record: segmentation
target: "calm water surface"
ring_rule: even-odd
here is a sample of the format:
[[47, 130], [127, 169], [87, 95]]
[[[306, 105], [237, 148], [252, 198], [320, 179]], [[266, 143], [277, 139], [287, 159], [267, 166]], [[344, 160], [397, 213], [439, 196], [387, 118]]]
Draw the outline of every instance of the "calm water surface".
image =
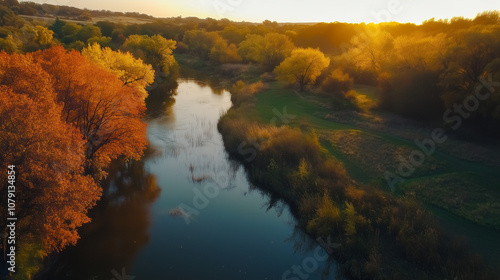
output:
[[[70, 248], [61, 254], [56, 263], [41, 279], [132, 279], [137, 280], [174, 279], [321, 279], [326, 274], [331, 275], [323, 279], [334, 279], [335, 265], [328, 261], [316, 261], [315, 256], [322, 256], [326, 253], [312, 240], [295, 227], [295, 222], [288, 209], [279, 203], [270, 207], [270, 198], [251, 186], [242, 167], [228, 158], [216, 126], [219, 118], [231, 105], [230, 95], [227, 91], [215, 90], [201, 82], [194, 80], [180, 80], [175, 99], [151, 98], [148, 105], [148, 136], [150, 147], [141, 161], [115, 166], [110, 173], [110, 181], [104, 190], [103, 199], [90, 214], [94, 220], [81, 230], [82, 238], [75, 247]], [[283, 274], [295, 266], [300, 271], [283, 278]]]

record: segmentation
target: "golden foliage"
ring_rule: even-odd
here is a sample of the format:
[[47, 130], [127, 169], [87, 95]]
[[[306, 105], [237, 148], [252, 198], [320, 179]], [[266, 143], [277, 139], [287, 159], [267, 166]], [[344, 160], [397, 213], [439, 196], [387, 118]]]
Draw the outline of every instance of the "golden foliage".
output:
[[145, 64], [142, 59], [137, 59], [129, 52], [124, 53], [120, 51], [114, 51], [107, 47], [103, 48], [98, 44], [96, 43], [82, 50], [82, 54], [84, 55], [92, 61], [110, 72], [115, 74], [122, 81], [124, 86], [132, 87], [137, 91], [143, 100], [147, 97], [146, 87], [154, 82], [154, 75], [155, 71], [153, 70], [151, 65]]
[[287, 57], [290, 55], [294, 47], [294, 45], [286, 35], [275, 33], [268, 33], [264, 36], [252, 34], [247, 35], [246, 40], [240, 43], [238, 51], [243, 58], [248, 61], [252, 61], [260, 63], [266, 71], [271, 71]]
[[297, 48], [292, 51], [291, 56], [285, 59], [274, 71], [278, 76], [278, 79], [291, 83], [298, 83], [301, 91], [307, 85], [315, 82], [317, 77], [321, 74], [322, 70], [328, 67], [330, 60], [322, 52], [317, 49], [307, 48]]
[[214, 61], [218, 63], [236, 63], [241, 62], [242, 59], [238, 53], [236, 47], [233, 43], [228, 45], [227, 41], [221, 38], [219, 38], [214, 44], [210, 51], [210, 58]]
[[307, 227], [308, 231], [316, 234], [320, 236], [327, 236], [332, 233], [333, 229], [339, 225], [342, 219], [340, 210], [334, 203], [329, 196], [329, 195], [326, 191], [323, 195], [321, 203], [317, 209], [315, 217], [309, 221]]

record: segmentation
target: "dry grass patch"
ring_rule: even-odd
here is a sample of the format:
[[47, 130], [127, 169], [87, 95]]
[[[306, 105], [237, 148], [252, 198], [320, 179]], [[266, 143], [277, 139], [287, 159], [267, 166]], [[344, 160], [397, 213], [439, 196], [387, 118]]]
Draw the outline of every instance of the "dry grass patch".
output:
[[[334, 148], [347, 157], [365, 171], [376, 177], [383, 177], [386, 171], [395, 172], [402, 160], [407, 158], [416, 147], [405, 146], [392, 143], [380, 137], [365, 133], [359, 130], [337, 130], [329, 133], [328, 138]], [[435, 172], [443, 167], [444, 164], [431, 157], [427, 157], [422, 166], [416, 168], [413, 176], [417, 176], [431, 172]]]

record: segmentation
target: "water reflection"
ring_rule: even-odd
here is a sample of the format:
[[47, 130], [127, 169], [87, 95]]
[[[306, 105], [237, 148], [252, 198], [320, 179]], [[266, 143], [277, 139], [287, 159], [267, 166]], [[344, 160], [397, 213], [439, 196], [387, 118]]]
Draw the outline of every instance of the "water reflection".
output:
[[[38, 279], [69, 279], [73, 280], [104, 279], [108, 280], [113, 278], [112, 270], [116, 270], [121, 274], [122, 268], [130, 268], [140, 248], [149, 242], [150, 210], [151, 204], [159, 197], [161, 190], [157, 184], [155, 176], [144, 169], [144, 161], [132, 161], [125, 163], [114, 163], [109, 173], [108, 180], [104, 185], [103, 196], [97, 206], [88, 214], [92, 219], [91, 223], [84, 226], [80, 231], [81, 238], [78, 242], [77, 246], [68, 248], [59, 255], [56, 263], [52, 265], [53, 269], [41, 275]], [[157, 154], [149, 148], [145, 155], [145, 159]]]
[[[229, 160], [216, 126], [219, 116], [232, 105], [228, 91], [216, 95], [208, 84], [189, 80], [181, 80], [174, 107], [169, 95], [151, 95], [148, 99], [148, 136], [150, 147], [142, 160], [114, 165], [109, 176], [109, 181], [98, 207], [92, 210], [93, 221], [81, 231], [82, 238], [76, 246], [67, 250], [61, 255], [52, 272], [42, 279], [113, 279], [112, 269], [121, 274], [123, 268], [137, 279], [282, 279], [282, 274], [295, 265], [300, 265], [315, 252], [305, 250], [314, 246], [303, 246], [308, 240], [295, 226], [295, 221], [288, 208], [276, 197], [251, 186], [241, 165], [235, 161]], [[217, 186], [218, 194], [204, 201], [188, 225], [179, 206], [183, 203], [196, 208], [194, 201], [203, 192], [207, 185]], [[328, 261], [321, 261], [307, 279], [322, 279], [323, 272], [331, 270]]]
[[111, 270], [121, 271], [123, 267], [130, 268], [138, 251], [143, 246], [149, 242], [148, 229], [150, 225], [150, 205], [158, 198], [160, 191], [154, 175], [146, 172], [142, 160], [114, 165], [109, 175], [109, 185], [104, 189], [103, 196], [98, 205], [91, 212], [92, 223], [84, 226], [80, 232], [81, 237], [77, 246], [69, 248], [60, 254], [57, 261], [53, 266], [56, 270], [45, 273], [40, 279], [70, 279], [74, 280], [103, 279], [110, 280], [113, 276]]
[[216, 75], [206, 73], [197, 69], [195, 69], [185, 66], [180, 69], [181, 78], [182, 77], [185, 79], [190, 79], [198, 85], [203, 88], [208, 86], [214, 94], [221, 95], [224, 93], [224, 89], [232, 85], [228, 84], [227, 77], [222, 79]]
[[[316, 240], [314, 240], [300, 228], [296, 226], [293, 231], [291, 236], [286, 240], [292, 244], [295, 253], [300, 253], [306, 256], [305, 258], [313, 264], [317, 263], [318, 267], [317, 275], [321, 277], [321, 279], [332, 279], [340, 280], [345, 278], [337, 268], [336, 264], [331, 256], [325, 257], [328, 253]], [[301, 263], [296, 265], [303, 266], [304, 273], [307, 273], [308, 265], [311, 266], [311, 265], [304, 261]]]
[[[42, 280], [56, 279], [87, 280], [112, 279], [115, 273], [121, 274], [124, 267], [127, 272], [132, 267], [135, 258], [140, 249], [150, 241], [149, 230], [151, 222], [151, 205], [160, 197], [161, 189], [157, 183], [156, 176], [145, 169], [145, 163], [149, 159], [161, 155], [161, 151], [156, 150], [151, 145], [145, 152], [141, 160], [128, 162], [116, 161], [111, 165], [107, 179], [103, 184], [103, 195], [97, 206], [89, 212], [92, 222], [83, 226], [79, 232], [81, 237], [76, 246], [68, 248], [56, 257], [55, 263], [51, 258], [49, 268], [36, 278]], [[149, 89], [149, 95], [146, 101], [147, 108], [146, 115], [146, 120], [159, 119], [164, 116], [174, 116], [170, 111], [175, 102], [174, 96], [178, 85], [177, 81], [172, 82], [164, 81]], [[175, 119], [164, 119], [164, 121], [174, 122]]]
[[175, 97], [176, 92], [175, 91], [167, 93], [154, 91], [155, 92], [150, 92], [146, 100], [147, 107], [146, 116], [147, 120], [159, 118], [164, 115], [172, 115], [171, 113], [172, 107], [175, 103]]
[[[290, 266], [290, 272], [289, 277], [279, 278], [280, 279], [320, 279], [324, 280], [329, 279], [342, 280], [346, 278], [338, 268], [337, 264], [333, 256], [333, 251], [341, 247], [341, 244], [336, 243], [331, 240], [321, 240], [321, 242], [311, 238], [294, 220], [290, 222], [293, 229], [289, 237], [283, 241], [287, 243], [292, 247], [294, 254], [303, 256], [303, 260]], [[265, 202], [264, 206], [267, 212], [271, 210], [279, 217], [285, 213], [291, 213], [295, 216], [288, 205], [277, 195], [273, 193], [252, 184], [248, 192], [256, 192], [260, 194]], [[294, 275], [294, 273], [293, 266], [302, 269]], [[316, 265], [317, 267], [310, 272], [306, 272]], [[304, 264], [308, 267], [303, 268]], [[331, 249], [328, 245], [332, 246]]]

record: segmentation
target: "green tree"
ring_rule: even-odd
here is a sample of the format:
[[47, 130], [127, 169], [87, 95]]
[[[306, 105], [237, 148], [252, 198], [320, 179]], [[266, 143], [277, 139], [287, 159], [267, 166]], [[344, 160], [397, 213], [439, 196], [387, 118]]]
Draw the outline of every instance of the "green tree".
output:
[[49, 26], [49, 29], [52, 30], [57, 38], [62, 38], [63, 36], [63, 27], [65, 26], [66, 22], [61, 20], [57, 17], [53, 24]]
[[144, 35], [130, 35], [124, 44], [124, 48], [130, 51], [134, 56], [142, 59], [147, 63], [151, 64], [155, 67], [159, 67], [161, 71], [168, 76], [176, 77], [178, 70], [178, 65], [172, 54], [174, 49], [176, 48], [176, 41], [168, 39], [166, 39], [159, 35], [150, 36]]
[[114, 31], [117, 24], [114, 23], [109, 21], [100, 21], [95, 24], [95, 25], [99, 27], [101, 29], [102, 35], [108, 37], [112, 37], [113, 31]]
[[[453, 48], [449, 55], [451, 56], [449, 64], [442, 76], [441, 84], [448, 92], [456, 94], [459, 99], [472, 92], [478, 84], [481, 77], [484, 74], [486, 65], [500, 56], [500, 41], [498, 38], [500, 31], [484, 30], [477, 31], [473, 30], [460, 33], [456, 38], [457, 41], [456, 46], [452, 45]], [[448, 100], [447, 104], [455, 102], [457, 100]]]
[[276, 33], [269, 33], [264, 36], [256, 35], [248, 35], [245, 41], [241, 42], [239, 49], [239, 53], [247, 60], [259, 62], [265, 71], [271, 71], [287, 57], [290, 55], [294, 47], [288, 36]]
[[87, 42], [90, 38], [95, 37], [100, 37], [102, 36], [101, 31], [99, 28], [99, 27], [92, 25], [86, 25], [78, 30], [76, 34], [76, 39], [81, 41], [83, 42]]
[[11, 35], [9, 35], [5, 38], [0, 38], [0, 50], [3, 50], [10, 54], [18, 52], [20, 52], [22, 48], [23, 43], [19, 39], [15, 38]]
[[238, 51], [242, 58], [246, 61], [251, 61], [259, 63], [261, 60], [261, 50], [262, 46], [264, 43], [264, 37], [260, 35], [252, 34], [248, 34], [245, 40], [239, 44], [238, 49]]
[[112, 47], [112, 43], [111, 42], [112, 38], [110, 37], [100, 36], [102, 37], [93, 37], [87, 40], [87, 45], [90, 45], [97, 44], [103, 47]]
[[210, 53], [216, 42], [220, 42], [224, 39], [216, 32], [208, 32], [204, 30], [189, 30], [184, 35], [183, 42], [187, 45], [190, 52], [199, 56], [205, 59], [209, 59]]
[[51, 46], [53, 43], [53, 36], [54, 32], [42, 26], [34, 26], [30, 24], [26, 24], [21, 30], [23, 35], [22, 38], [24, 41], [25, 51], [35, 51], [39, 49], [44, 49]]
[[74, 23], [68, 22], [62, 27], [62, 37], [61, 42], [66, 44], [70, 44], [76, 41], [77, 41], [76, 36], [79, 31], [82, 27], [79, 25]]

